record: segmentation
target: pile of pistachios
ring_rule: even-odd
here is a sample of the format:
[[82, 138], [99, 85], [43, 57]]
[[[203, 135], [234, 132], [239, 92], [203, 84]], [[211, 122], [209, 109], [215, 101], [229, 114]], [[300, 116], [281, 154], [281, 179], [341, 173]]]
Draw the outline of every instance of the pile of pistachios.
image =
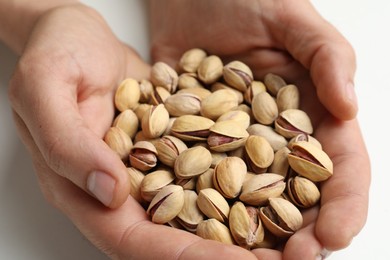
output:
[[306, 112], [300, 110], [300, 95], [297, 85], [287, 83], [280, 76], [270, 73], [261, 80], [254, 79], [251, 69], [241, 61], [234, 61], [224, 64], [218, 56], [208, 54], [200, 49], [191, 49], [183, 54], [175, 69], [163, 62], [157, 62], [152, 67], [150, 78], [139, 81], [129, 78], [124, 80], [117, 89], [115, 96], [116, 115], [111, 128], [107, 131], [104, 140], [120, 157], [127, 167], [131, 184], [131, 195], [143, 206], [154, 223], [163, 224], [189, 231], [205, 239], [210, 239], [229, 244], [235, 244], [248, 249], [259, 248], [273, 248], [284, 242], [302, 226], [302, 211], [317, 204], [320, 199], [319, 183], [329, 178], [333, 173], [333, 165], [328, 155], [323, 151], [320, 142], [313, 137], [312, 123]]

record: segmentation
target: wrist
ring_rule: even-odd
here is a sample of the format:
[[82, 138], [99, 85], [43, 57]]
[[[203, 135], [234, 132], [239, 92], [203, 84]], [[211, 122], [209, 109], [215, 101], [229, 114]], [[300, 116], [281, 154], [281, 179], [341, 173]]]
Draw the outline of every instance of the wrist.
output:
[[2, 25], [0, 29], [0, 40], [2, 41], [17, 54], [21, 54], [28, 39], [36, 23], [43, 14], [52, 9], [57, 7], [79, 3], [77, 0], [66, 0], [56, 1], [48, 0], [40, 1], [18, 0], [6, 0], [2, 1], [0, 0], [0, 24]]

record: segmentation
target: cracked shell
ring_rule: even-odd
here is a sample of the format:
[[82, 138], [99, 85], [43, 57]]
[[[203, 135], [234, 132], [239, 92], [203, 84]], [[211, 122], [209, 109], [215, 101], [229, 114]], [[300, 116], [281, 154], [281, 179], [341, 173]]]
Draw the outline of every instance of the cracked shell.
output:
[[219, 152], [225, 152], [234, 150], [244, 145], [249, 135], [245, 128], [238, 124], [233, 120], [229, 120], [225, 121], [216, 122], [213, 126], [210, 127], [210, 134], [207, 139], [207, 142], [211, 150]]

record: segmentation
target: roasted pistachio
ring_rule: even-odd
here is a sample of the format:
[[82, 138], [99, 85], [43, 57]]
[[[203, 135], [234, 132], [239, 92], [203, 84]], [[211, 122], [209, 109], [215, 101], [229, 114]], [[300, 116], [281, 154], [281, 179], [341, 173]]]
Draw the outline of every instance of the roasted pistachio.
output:
[[181, 57], [178, 64], [180, 69], [185, 72], [196, 72], [201, 62], [207, 57], [207, 53], [203, 50], [198, 48], [194, 48], [185, 52]]
[[180, 75], [178, 81], [178, 88], [181, 89], [195, 88], [196, 87], [203, 88], [203, 87], [202, 83], [198, 80], [197, 75], [196, 73], [184, 73]]
[[178, 82], [178, 75], [176, 71], [167, 64], [163, 62], [157, 62], [152, 66], [151, 73], [151, 81], [154, 86], [159, 86], [164, 88], [170, 92], [170, 93], [174, 93], [176, 90]]
[[187, 230], [191, 232], [196, 232], [197, 227], [199, 223], [203, 221], [204, 217], [202, 213], [198, 207], [196, 202], [198, 196], [196, 192], [192, 190], [184, 190], [184, 204], [182, 209], [176, 217], [180, 224]]
[[295, 85], [291, 84], [283, 87], [279, 90], [277, 94], [276, 101], [278, 108], [279, 112], [281, 112], [288, 109], [298, 109], [300, 101], [299, 92], [298, 88]]
[[207, 118], [201, 116], [189, 115], [185, 115], [177, 118], [174, 122], [171, 128], [171, 133], [182, 140], [187, 141], [199, 141], [206, 140], [210, 133], [209, 129], [215, 122]]
[[198, 176], [196, 186], [196, 190], [198, 194], [200, 191], [200, 190], [208, 188], [214, 188], [213, 181], [213, 179], [214, 169], [210, 168], [200, 175]]
[[252, 109], [253, 115], [257, 122], [262, 123], [260, 124], [268, 125], [272, 124], [277, 117], [278, 115], [278, 110], [277, 105], [275, 101], [268, 92], [261, 92], [254, 96], [254, 97], [252, 101]]
[[169, 114], [163, 104], [158, 104], [160, 105], [150, 107], [146, 113], [144, 115], [142, 119], [142, 129], [146, 137], [151, 138], [156, 138], [162, 135], [167, 127], [169, 122]]
[[215, 82], [222, 76], [223, 72], [223, 65], [222, 61], [219, 57], [214, 55], [210, 55], [203, 59], [199, 65], [197, 71], [198, 76], [200, 80], [206, 84], [211, 84]]
[[142, 203], [145, 201], [144, 200], [141, 195], [141, 184], [145, 176], [142, 172], [132, 167], [128, 167], [127, 169], [128, 175], [129, 173], [130, 185], [130, 195], [136, 200], [140, 203]]
[[272, 163], [274, 159], [274, 153], [272, 148], [268, 141], [264, 138], [260, 136], [252, 135], [247, 138], [245, 145], [245, 159], [247, 163], [249, 170], [256, 173], [261, 173], [265, 172]]
[[259, 124], [256, 124], [258, 123], [250, 125], [247, 129], [248, 133], [251, 135], [255, 135], [264, 137], [269, 143], [273, 149], [275, 151], [279, 150], [287, 145], [287, 141], [283, 136], [279, 134], [270, 126]]
[[214, 92], [213, 93], [201, 101], [201, 108], [200, 112], [202, 116], [215, 120], [223, 114], [231, 110], [237, 106], [238, 102], [236, 94], [232, 90], [226, 89], [222, 89]]
[[244, 129], [247, 129], [250, 125], [250, 118], [249, 114], [243, 111], [239, 110], [232, 110], [223, 114], [218, 118], [216, 122], [226, 121], [231, 120], [235, 122]]
[[124, 132], [130, 136], [130, 138], [134, 138], [135, 135], [138, 129], [139, 123], [137, 116], [133, 111], [134, 110], [127, 109], [123, 111], [114, 119], [113, 126], [115, 126], [121, 128]]
[[265, 84], [267, 89], [272, 95], [276, 96], [279, 90], [286, 85], [287, 85], [283, 78], [278, 75], [271, 73], [269, 73], [265, 75], [264, 80], [264, 84]]
[[197, 204], [199, 208], [206, 216], [210, 218], [214, 218], [222, 222], [226, 222], [228, 218], [230, 209], [229, 205], [225, 198], [216, 190], [211, 188], [201, 189], [198, 195]]
[[226, 82], [231, 86], [244, 93], [251, 84], [253, 80], [253, 74], [251, 70], [247, 65], [240, 61], [232, 61], [224, 66], [223, 71], [223, 76]]
[[169, 170], [156, 170], [146, 175], [142, 181], [140, 189], [141, 191], [141, 195], [144, 200], [150, 202], [157, 193], [164, 187], [174, 182], [175, 176], [173, 172]]
[[210, 134], [207, 139], [207, 142], [211, 150], [219, 152], [225, 152], [234, 150], [244, 145], [249, 135], [247, 131], [242, 126], [238, 125], [235, 121], [231, 120], [221, 121], [216, 123], [210, 127]]
[[173, 167], [175, 161], [178, 155], [182, 152], [187, 149], [187, 145], [184, 142], [177, 138], [173, 136], [167, 135], [165, 135], [158, 140], [155, 145], [156, 148], [158, 153], [157, 154], [159, 160], [163, 163], [168, 166]]
[[106, 133], [104, 137], [104, 140], [109, 147], [118, 154], [119, 157], [125, 162], [128, 158], [129, 153], [131, 148], [133, 144], [131, 139], [121, 128], [117, 127], [111, 127]]
[[171, 94], [168, 90], [160, 86], [156, 86], [158, 87], [155, 87], [153, 92], [151, 93], [149, 102], [153, 105], [156, 106], [160, 104], [163, 104], [165, 101]]
[[200, 113], [201, 105], [201, 99], [197, 96], [193, 94], [187, 93], [178, 93], [170, 96], [166, 99], [164, 103], [165, 107], [171, 116], [194, 115], [198, 114]]
[[148, 171], [157, 165], [157, 151], [155, 147], [151, 142], [145, 141], [140, 141], [136, 143], [135, 143], [133, 147], [131, 149], [129, 155], [129, 159], [131, 166], [142, 171]]
[[287, 138], [292, 138], [297, 135], [302, 133], [309, 134], [309, 135], [313, 133], [313, 129], [310, 118], [308, 116], [304, 111], [297, 109], [289, 109], [280, 113], [278, 117], [275, 121], [275, 130], [280, 134]]
[[189, 178], [200, 175], [210, 168], [212, 160], [211, 154], [210, 154], [209, 150], [201, 146], [195, 146], [197, 147], [192, 147], [185, 150], [179, 154], [175, 161], [174, 165], [174, 169], [175, 175], [179, 178]]
[[127, 109], [131, 109], [135, 108], [138, 104], [140, 97], [140, 91], [139, 84], [135, 79], [129, 78], [124, 80], [120, 83], [120, 84], [117, 90], [116, 90], [114, 102], [116, 107], [119, 111], [123, 111]]
[[289, 197], [294, 204], [299, 207], [304, 208], [308, 208], [314, 206], [319, 201], [320, 197], [320, 192], [317, 186], [313, 182], [306, 178], [297, 176], [296, 177], [290, 178], [287, 183], [287, 189]]
[[197, 229], [196, 234], [201, 237], [205, 239], [213, 240], [221, 242], [225, 244], [229, 244], [230, 245], [234, 244], [234, 243], [229, 230], [226, 226], [217, 220], [213, 218], [210, 218], [199, 223]]

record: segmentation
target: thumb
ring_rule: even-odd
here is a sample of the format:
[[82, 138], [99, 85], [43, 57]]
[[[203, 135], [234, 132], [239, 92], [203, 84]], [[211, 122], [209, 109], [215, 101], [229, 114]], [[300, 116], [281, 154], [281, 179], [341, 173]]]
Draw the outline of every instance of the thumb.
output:
[[285, 6], [284, 11], [278, 18], [283, 21], [277, 24], [277, 36], [294, 58], [302, 63], [310, 71], [313, 82], [317, 89], [317, 93], [320, 100], [327, 109], [336, 117], [343, 120], [348, 120], [355, 117], [358, 109], [356, 97], [354, 89], [354, 76], [356, 68], [356, 64], [354, 50], [345, 38], [330, 24], [322, 18], [314, 8], [309, 1], [299, 1], [299, 4], [292, 1], [282, 1]]
[[[90, 128], [79, 112], [85, 112], [77, 104], [77, 91], [74, 86], [69, 86], [67, 82], [45, 80], [38, 83], [30, 78], [29, 86], [24, 86], [23, 78], [16, 75], [11, 83], [10, 98], [13, 108], [31, 134], [33, 141], [36, 144], [47, 164], [53, 171], [68, 179], [87, 192], [95, 197], [108, 207], [115, 208], [123, 204], [129, 194], [130, 184], [126, 168], [119, 156], [108, 147], [102, 139], [102, 129], [109, 127], [113, 114], [113, 108], [109, 109], [108, 103], [112, 102], [112, 94], [107, 94], [111, 98], [95, 97], [90, 99], [98, 101], [91, 102], [89, 108], [94, 111], [91, 105], [101, 112], [101, 103], [105, 104], [106, 111], [95, 117], [97, 132]], [[101, 99], [107, 100], [107, 102], [97, 102]]]

